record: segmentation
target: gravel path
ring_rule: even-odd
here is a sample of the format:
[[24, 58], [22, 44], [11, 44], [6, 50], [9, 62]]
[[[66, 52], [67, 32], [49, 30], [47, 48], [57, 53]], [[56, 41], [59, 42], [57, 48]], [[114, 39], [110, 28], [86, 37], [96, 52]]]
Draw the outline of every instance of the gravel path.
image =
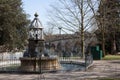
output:
[[[69, 72], [53, 73], [44, 73], [43, 76], [42, 74], [40, 79], [40, 76], [41, 75], [36, 74], [0, 74], [0, 80], [89, 80], [89, 79], [93, 80], [94, 77], [94, 79], [97, 78], [107, 77], [112, 78], [120, 78], [120, 60], [113, 60], [109, 61], [105, 60], [107, 61], [103, 60], [98, 60], [100, 61], [94, 61], [93, 66], [89, 68], [89, 70], [82, 72], [84, 71], [80, 72]], [[42, 78], [44, 78], [45, 76], [45, 79], [41, 79]]]

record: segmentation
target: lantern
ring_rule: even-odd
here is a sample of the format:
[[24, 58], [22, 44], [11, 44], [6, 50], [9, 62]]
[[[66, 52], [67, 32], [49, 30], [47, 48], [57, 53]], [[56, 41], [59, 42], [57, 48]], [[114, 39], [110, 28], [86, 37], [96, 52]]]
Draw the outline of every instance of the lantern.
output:
[[32, 40], [43, 40], [43, 30], [41, 22], [39, 21], [37, 13], [33, 16], [35, 16], [34, 20], [32, 21], [30, 26], [29, 29], [29, 39]]

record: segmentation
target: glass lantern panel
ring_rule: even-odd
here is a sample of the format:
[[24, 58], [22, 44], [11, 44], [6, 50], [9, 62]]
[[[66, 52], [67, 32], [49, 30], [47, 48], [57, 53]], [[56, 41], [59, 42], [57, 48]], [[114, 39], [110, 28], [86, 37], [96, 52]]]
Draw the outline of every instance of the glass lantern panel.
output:
[[29, 38], [32, 39], [34, 38], [34, 32], [32, 28], [29, 32]]
[[29, 32], [29, 39], [35, 39], [33, 40], [39, 39], [43, 39], [42, 36], [43, 38], [42, 34], [42, 30], [40, 29], [31, 29]]
[[41, 33], [40, 35], [41, 31], [39, 29], [35, 29], [34, 32], [34, 39], [37, 40], [35, 39], [40, 39]]
[[38, 37], [38, 39], [41, 39], [42, 34], [40, 33], [43, 31], [39, 30], [37, 31]]

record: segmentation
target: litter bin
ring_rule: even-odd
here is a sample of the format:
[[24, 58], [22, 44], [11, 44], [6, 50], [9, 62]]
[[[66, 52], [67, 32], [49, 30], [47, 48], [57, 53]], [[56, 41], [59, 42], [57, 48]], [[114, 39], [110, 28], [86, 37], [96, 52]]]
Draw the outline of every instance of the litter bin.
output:
[[102, 58], [102, 50], [100, 50], [99, 46], [93, 46], [95, 47], [91, 47], [91, 53], [93, 57], [93, 60], [101, 60]]

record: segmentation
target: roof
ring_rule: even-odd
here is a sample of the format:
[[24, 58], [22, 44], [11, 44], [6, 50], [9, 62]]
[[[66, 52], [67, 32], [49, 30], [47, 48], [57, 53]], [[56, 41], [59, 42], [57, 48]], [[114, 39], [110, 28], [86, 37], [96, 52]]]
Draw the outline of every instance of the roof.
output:
[[43, 28], [42, 25], [41, 21], [38, 19], [38, 17], [37, 13], [34, 15], [35, 17], [31, 23], [29, 27], [31, 29], [42, 29]]

